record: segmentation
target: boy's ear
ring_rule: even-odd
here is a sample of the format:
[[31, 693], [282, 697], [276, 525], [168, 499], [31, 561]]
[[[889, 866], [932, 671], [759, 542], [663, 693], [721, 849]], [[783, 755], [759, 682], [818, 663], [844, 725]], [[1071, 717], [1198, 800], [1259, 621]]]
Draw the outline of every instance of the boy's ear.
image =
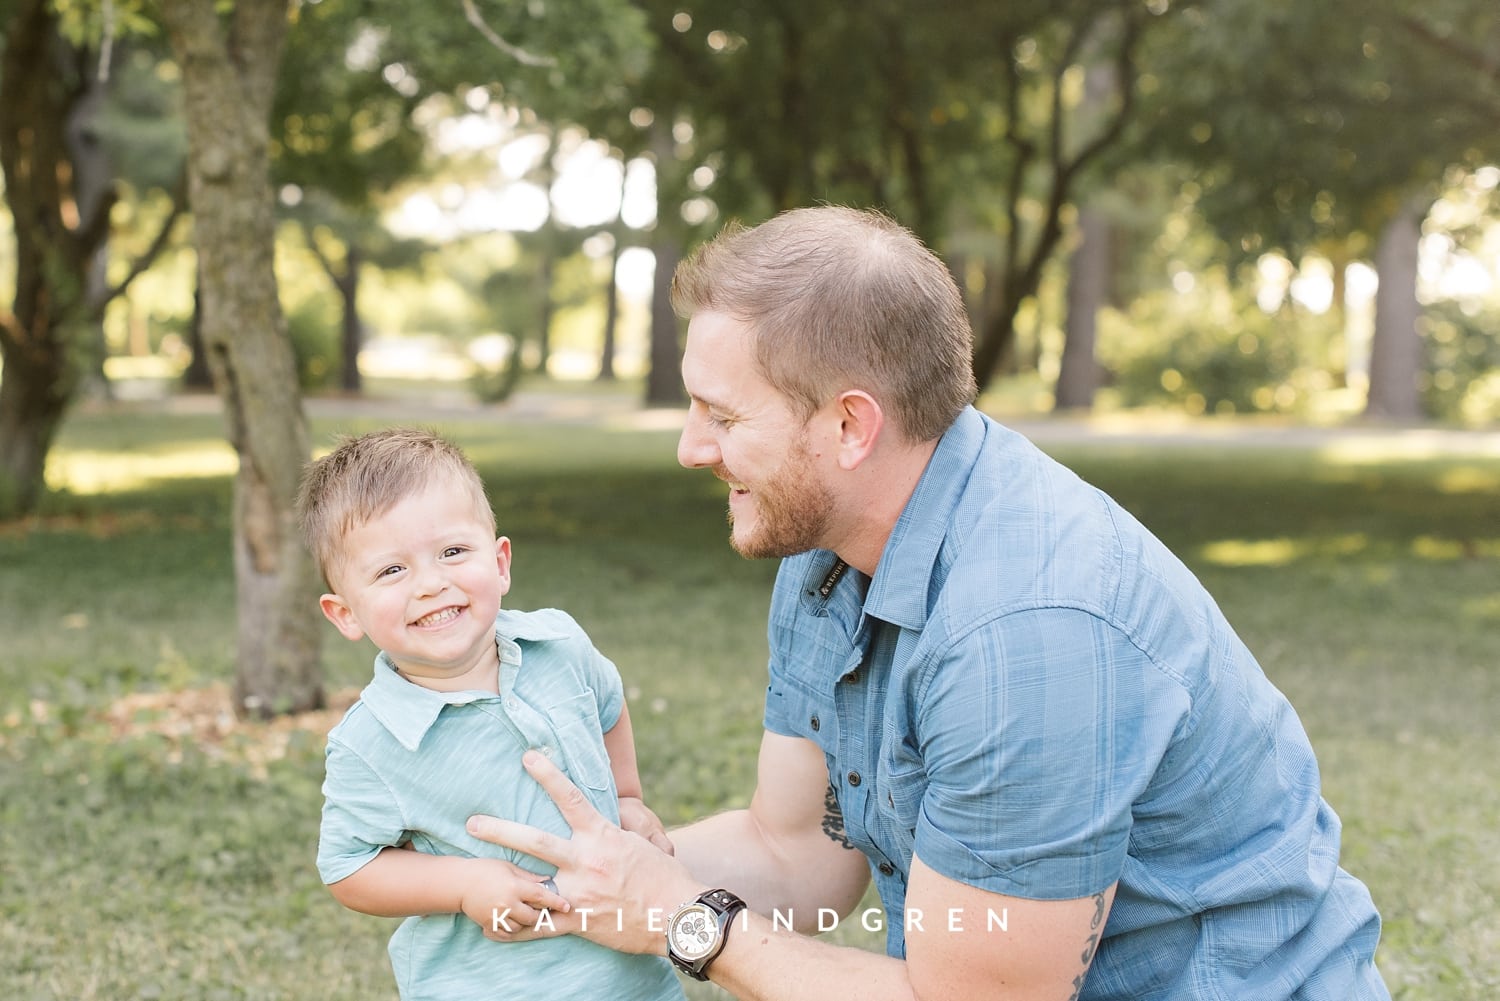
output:
[[364, 631], [355, 618], [351, 608], [335, 593], [326, 593], [319, 598], [319, 605], [324, 615], [339, 631], [344, 637], [352, 641], [363, 639]]
[[496, 552], [497, 562], [500, 578], [500, 592], [502, 596], [508, 593], [511, 583], [511, 543], [507, 537], [501, 536], [496, 539]]

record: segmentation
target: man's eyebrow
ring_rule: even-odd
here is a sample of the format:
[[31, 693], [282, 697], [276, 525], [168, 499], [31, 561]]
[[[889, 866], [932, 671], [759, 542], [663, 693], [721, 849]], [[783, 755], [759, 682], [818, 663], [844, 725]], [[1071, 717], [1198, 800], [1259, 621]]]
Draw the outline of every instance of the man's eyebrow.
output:
[[699, 404], [706, 408], [728, 413], [732, 412], [732, 408], [721, 402], [697, 394], [689, 393], [688, 395], [690, 402], [694, 402]]

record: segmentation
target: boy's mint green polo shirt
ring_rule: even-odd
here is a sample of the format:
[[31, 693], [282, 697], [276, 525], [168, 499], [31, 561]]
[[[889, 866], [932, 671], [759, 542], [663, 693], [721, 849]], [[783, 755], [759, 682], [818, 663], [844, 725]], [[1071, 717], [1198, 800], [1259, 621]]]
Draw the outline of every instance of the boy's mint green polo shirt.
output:
[[[410, 842], [417, 851], [451, 856], [504, 858], [537, 873], [549, 870], [541, 861], [469, 836], [464, 825], [471, 814], [499, 815], [566, 836], [569, 831], [555, 805], [520, 765], [523, 751], [537, 747], [558, 763], [604, 815], [618, 821], [618, 798], [601, 735], [618, 721], [624, 696], [618, 672], [567, 614], [553, 609], [528, 613], [503, 610], [496, 619], [496, 637], [500, 660], [498, 695], [482, 692], [438, 693], [405, 681], [383, 653], [375, 661], [374, 678], [328, 738], [324, 805], [317, 864], [324, 883], [334, 883], [357, 871], [385, 848]], [[390, 940], [389, 954], [403, 1000], [456, 1001], [554, 995], [616, 999], [682, 999], [678, 978], [664, 958], [621, 954], [573, 936], [518, 943], [493, 943], [464, 914], [441, 914], [405, 919]]]

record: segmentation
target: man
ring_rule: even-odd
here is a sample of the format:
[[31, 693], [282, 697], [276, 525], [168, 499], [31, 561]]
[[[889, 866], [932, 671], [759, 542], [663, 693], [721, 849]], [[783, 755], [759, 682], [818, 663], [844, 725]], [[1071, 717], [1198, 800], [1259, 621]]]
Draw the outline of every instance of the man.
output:
[[[683, 466], [708, 469], [728, 485], [733, 545], [746, 556], [783, 558], [770, 609], [770, 675], [756, 791], [750, 806], [674, 831], [675, 860], [601, 821], [555, 767], [531, 752], [526, 767], [559, 802], [575, 833], [570, 841], [492, 818], [473, 818], [471, 831], [559, 865], [555, 883], [574, 910], [541, 923], [629, 951], [662, 953], [743, 998], [1388, 998], [1372, 960], [1380, 921], [1365, 887], [1338, 867], [1339, 821], [1320, 795], [1316, 761], [1299, 722], [1191, 573], [1126, 511], [973, 407], [969, 330], [959, 294], [943, 264], [905, 230], [878, 214], [826, 207], [789, 212], [751, 230], [732, 229], [696, 252], [676, 273], [673, 302], [690, 320], [682, 374], [692, 403], [678, 449]], [[819, 908], [852, 909], [873, 874], [886, 912], [887, 956], [832, 946], [786, 930], [813, 925]]]

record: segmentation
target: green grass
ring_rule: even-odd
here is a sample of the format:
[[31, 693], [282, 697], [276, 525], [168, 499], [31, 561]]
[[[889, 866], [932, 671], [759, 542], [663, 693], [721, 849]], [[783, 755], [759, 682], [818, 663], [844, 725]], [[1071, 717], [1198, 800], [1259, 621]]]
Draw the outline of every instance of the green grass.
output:
[[[197, 736], [155, 705], [121, 703], [141, 693], [188, 693], [226, 682], [232, 669], [234, 599], [229, 556], [229, 455], [217, 416], [119, 409], [75, 414], [65, 426], [51, 471], [56, 493], [36, 520], [0, 529], [0, 994], [13, 999], [393, 999], [383, 948], [392, 923], [342, 911], [320, 885], [312, 866], [321, 783], [321, 721], [239, 727], [199, 716]], [[1490, 999], [1500, 987], [1500, 803], [1494, 795], [1500, 740], [1495, 734], [1500, 614], [1500, 459], [1469, 456], [1351, 459], [1336, 452], [1078, 444], [1054, 452], [1117, 497], [1166, 540], [1208, 584], [1277, 684], [1292, 697], [1320, 755], [1327, 797], [1345, 821], [1345, 866], [1368, 882], [1387, 922], [1379, 961], [1396, 998]], [[574, 613], [626, 677], [649, 799], [670, 824], [744, 802], [751, 787], [765, 665], [764, 615], [774, 566], [741, 561], [726, 546], [722, 488], [711, 477], [675, 467], [674, 432], [522, 423], [478, 412], [424, 419], [468, 447], [490, 485], [502, 529], [515, 543], [513, 607], [560, 606]], [[362, 684], [373, 653], [329, 632], [323, 661], [331, 690]], [[408, 418], [393, 407], [369, 418], [314, 421], [314, 441]]]

